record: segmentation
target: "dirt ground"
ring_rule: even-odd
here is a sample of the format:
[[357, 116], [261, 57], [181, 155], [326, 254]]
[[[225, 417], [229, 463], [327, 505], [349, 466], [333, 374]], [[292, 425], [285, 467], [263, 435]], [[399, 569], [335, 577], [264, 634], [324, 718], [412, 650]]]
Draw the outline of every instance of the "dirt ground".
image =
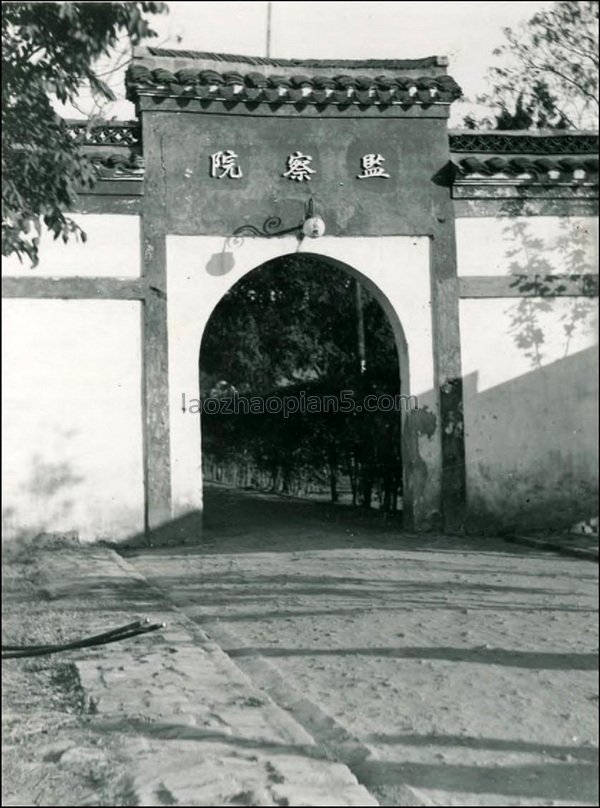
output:
[[[124, 624], [127, 610], [154, 610], [160, 593], [226, 650], [235, 664], [338, 761], [344, 762], [381, 805], [598, 805], [598, 677], [597, 564], [496, 540], [401, 534], [396, 519], [354, 514], [348, 509], [210, 487], [207, 491], [207, 525], [202, 535], [183, 547], [124, 551], [125, 558], [154, 586], [151, 597], [138, 581], [130, 604], [90, 599], [66, 600], [49, 598], [43, 554], [25, 548], [4, 561], [4, 642], [28, 644], [64, 640], [114, 626], [117, 609]], [[130, 805], [137, 804], [130, 777], [134, 767], [120, 733], [94, 733], [94, 712], [66, 655], [3, 662], [3, 805]]]
[[[101, 736], [89, 729], [90, 714], [76, 671], [66, 655], [55, 655], [3, 661], [2, 692], [2, 804], [6, 806], [45, 805], [95, 805], [100, 806], [131, 805], [127, 760], [116, 736]], [[40, 563], [42, 556], [31, 547], [21, 547], [18, 552], [3, 552], [3, 642], [15, 645], [43, 644], [67, 641], [90, 634], [81, 612], [72, 612], [51, 603], [40, 586]], [[95, 615], [99, 625], [111, 627], [109, 613]]]
[[[136, 553], [128, 559], [222, 645], [236, 662], [267, 688], [274, 667], [281, 679], [371, 753], [369, 761], [353, 767], [354, 774], [386, 805], [397, 805], [396, 785], [406, 782], [423, 793], [432, 805], [598, 805], [598, 678], [597, 565], [494, 540], [398, 536], [397, 525], [374, 518], [351, 519], [346, 510], [266, 496], [233, 493], [213, 486], [207, 490], [207, 526], [200, 547]], [[281, 701], [286, 695], [275, 688], [271, 694]]]

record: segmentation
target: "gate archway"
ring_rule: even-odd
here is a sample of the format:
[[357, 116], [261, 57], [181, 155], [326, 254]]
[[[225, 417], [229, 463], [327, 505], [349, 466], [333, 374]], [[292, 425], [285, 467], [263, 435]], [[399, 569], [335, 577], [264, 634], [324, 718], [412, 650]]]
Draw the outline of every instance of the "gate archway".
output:
[[[411, 368], [406, 392], [419, 398], [420, 409], [406, 419], [404, 437], [408, 496], [412, 503], [412, 528], [422, 530], [459, 525], [464, 498], [464, 457], [454, 213], [448, 178], [449, 152], [446, 122], [450, 104], [461, 92], [447, 73], [444, 58], [348, 62], [279, 60], [150, 49], [136, 50], [127, 85], [142, 123], [145, 161], [142, 246], [145, 282], [152, 292], [145, 304], [144, 378], [147, 526], [148, 530], [181, 514], [202, 509], [197, 423], [182, 418], [181, 395], [197, 393], [197, 360], [204, 324], [226, 290], [248, 272], [270, 260], [296, 251], [299, 243], [293, 234], [309, 202], [325, 223], [325, 235], [310, 244], [315, 253], [358, 274], [384, 307]], [[299, 249], [309, 249], [306, 239]]]
[[169, 237], [167, 244], [169, 291], [168, 300], [172, 491], [176, 517], [202, 508], [202, 455], [198, 416], [182, 409], [182, 395], [189, 400], [198, 396], [198, 356], [204, 330], [215, 308], [229, 289], [250, 273], [279, 258], [301, 253], [317, 258], [322, 264], [343, 270], [367, 288], [382, 308], [392, 329], [398, 354], [402, 394], [416, 397], [419, 403], [418, 411], [403, 413], [403, 451], [406, 524], [410, 529], [438, 509], [440, 480], [436, 471], [440, 448], [435, 431], [419, 430], [419, 422], [436, 418], [430, 308], [429, 257], [429, 239], [391, 238], [377, 241], [377, 247], [367, 239], [319, 239], [317, 253], [313, 243], [299, 242], [294, 238], [232, 240], [201, 237]]
[[[402, 384], [408, 386], [408, 359], [405, 339], [400, 327], [394, 330], [378, 299], [366, 288], [359, 274], [315, 253], [303, 252], [281, 257], [251, 271], [230, 288], [213, 311], [204, 330], [199, 361], [201, 401], [194, 401], [194, 409], [201, 410], [201, 425], [204, 504], [209, 523], [213, 523], [213, 482], [312, 499], [327, 495], [331, 501], [397, 511], [398, 495], [404, 490], [401, 455], [401, 425], [406, 408], [419, 405], [400, 393]], [[311, 513], [310, 509], [301, 508], [299, 513]]]

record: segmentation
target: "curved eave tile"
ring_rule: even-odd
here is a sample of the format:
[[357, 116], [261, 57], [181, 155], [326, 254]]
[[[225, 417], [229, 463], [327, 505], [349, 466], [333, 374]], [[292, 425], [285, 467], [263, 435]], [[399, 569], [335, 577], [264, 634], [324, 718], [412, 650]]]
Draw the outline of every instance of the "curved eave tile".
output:
[[387, 105], [394, 104], [409, 105], [450, 104], [462, 95], [460, 88], [450, 76], [412, 78], [381, 76], [376, 77], [340, 75], [311, 77], [303, 74], [266, 76], [256, 71], [243, 75], [232, 71], [221, 74], [212, 70], [181, 69], [174, 73], [164, 68], [150, 69], [142, 65], [134, 65], [128, 70], [126, 82], [129, 96], [141, 93], [194, 97], [205, 99], [259, 103], [298, 103], [322, 105], [329, 104]]
[[139, 155], [114, 154], [109, 156], [101, 155], [88, 154], [87, 157], [93, 168], [97, 178], [101, 180], [114, 179], [142, 180], [144, 175], [144, 163], [143, 158]]
[[538, 183], [583, 181], [590, 182], [598, 180], [598, 160], [593, 158], [569, 157], [562, 158], [516, 157], [497, 155], [486, 159], [474, 156], [451, 160], [456, 179], [470, 181], [529, 181]]

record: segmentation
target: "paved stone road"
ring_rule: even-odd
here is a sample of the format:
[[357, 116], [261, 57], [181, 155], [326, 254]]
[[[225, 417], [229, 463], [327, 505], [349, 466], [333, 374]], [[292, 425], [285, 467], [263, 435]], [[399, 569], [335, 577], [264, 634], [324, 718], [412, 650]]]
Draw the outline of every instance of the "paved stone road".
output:
[[384, 525], [379, 519], [350, 519], [347, 510], [213, 489], [208, 494], [208, 525], [199, 544], [177, 549], [135, 552], [127, 559], [228, 653], [230, 658], [331, 756], [343, 762], [383, 805], [598, 805], [597, 564], [501, 541], [400, 535], [393, 520]]

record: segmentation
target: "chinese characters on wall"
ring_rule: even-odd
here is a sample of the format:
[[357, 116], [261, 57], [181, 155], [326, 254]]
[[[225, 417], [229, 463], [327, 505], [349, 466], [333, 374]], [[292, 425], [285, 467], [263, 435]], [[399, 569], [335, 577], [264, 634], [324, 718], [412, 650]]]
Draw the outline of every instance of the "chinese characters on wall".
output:
[[361, 159], [361, 173], [357, 175], [357, 179], [365, 179], [373, 177], [377, 177], [390, 178], [390, 175], [384, 170], [383, 163], [385, 159], [381, 154], [365, 154]]
[[310, 163], [313, 161], [311, 156], [302, 154], [300, 151], [297, 151], [287, 157], [287, 171], [281, 176], [301, 182], [311, 180], [311, 175], [315, 173], [314, 169], [310, 168]]
[[238, 155], [231, 149], [226, 151], [220, 151], [213, 153], [210, 157], [211, 165], [210, 172], [210, 176], [214, 178], [221, 179], [228, 177], [232, 179], [238, 179], [243, 176], [241, 168], [238, 163]]
[[[239, 162], [239, 156], [232, 150], [218, 151], [210, 155], [210, 177], [217, 179], [239, 179], [243, 177], [243, 172]], [[298, 150], [288, 155], [286, 162], [286, 170], [281, 176], [289, 180], [299, 182], [308, 182], [316, 172], [311, 166], [313, 159], [311, 155], [304, 154]], [[384, 165], [385, 157], [378, 153], [369, 153], [363, 155], [360, 160], [360, 172], [355, 176], [359, 179], [382, 178], [390, 179], [390, 174], [386, 172]]]

